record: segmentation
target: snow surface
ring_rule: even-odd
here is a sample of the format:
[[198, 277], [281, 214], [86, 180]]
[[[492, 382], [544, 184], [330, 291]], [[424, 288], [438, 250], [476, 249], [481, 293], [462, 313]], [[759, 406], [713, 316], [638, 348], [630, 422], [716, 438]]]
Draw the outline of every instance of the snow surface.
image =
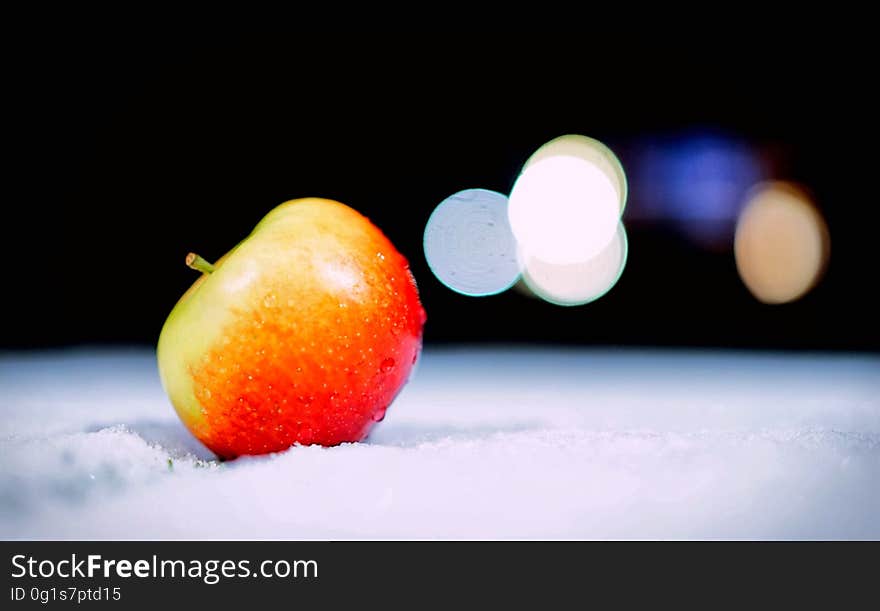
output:
[[367, 442], [331, 448], [296, 447], [282, 454], [220, 463], [184, 430], [159, 385], [153, 352], [100, 350], [0, 355], [0, 538], [480, 538], [880, 538], [880, 357], [864, 355], [799, 355], [703, 352], [462, 348], [425, 351], [418, 373]]

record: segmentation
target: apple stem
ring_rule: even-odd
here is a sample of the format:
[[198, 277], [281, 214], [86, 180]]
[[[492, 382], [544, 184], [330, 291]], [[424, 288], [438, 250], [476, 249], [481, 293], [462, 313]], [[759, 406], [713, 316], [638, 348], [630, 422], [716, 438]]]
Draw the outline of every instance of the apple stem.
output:
[[200, 256], [194, 253], [189, 253], [186, 257], [186, 265], [192, 269], [209, 274], [214, 271], [214, 266], [209, 262]]

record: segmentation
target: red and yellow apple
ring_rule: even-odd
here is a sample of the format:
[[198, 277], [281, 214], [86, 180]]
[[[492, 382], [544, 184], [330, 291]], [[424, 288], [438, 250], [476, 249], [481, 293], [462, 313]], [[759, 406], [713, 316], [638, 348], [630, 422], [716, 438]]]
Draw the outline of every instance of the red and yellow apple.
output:
[[224, 458], [284, 450], [295, 443], [331, 445], [362, 440], [385, 412], [408, 378], [420, 352], [425, 315], [407, 261], [368, 219], [340, 202], [311, 198], [285, 202], [268, 213], [245, 240], [212, 265], [192, 254], [186, 263], [203, 272], [170, 313], [159, 338], [157, 353], [161, 382], [185, 426], [212, 451]]

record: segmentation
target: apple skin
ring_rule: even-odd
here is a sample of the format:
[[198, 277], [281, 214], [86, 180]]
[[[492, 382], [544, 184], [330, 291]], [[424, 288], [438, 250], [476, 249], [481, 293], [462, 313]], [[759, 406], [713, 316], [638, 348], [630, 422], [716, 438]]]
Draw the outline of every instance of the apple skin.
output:
[[213, 273], [203, 273], [172, 310], [161, 332], [156, 353], [162, 384], [183, 423], [201, 442], [222, 458], [282, 451], [297, 443], [330, 445], [363, 440], [405, 384], [420, 353], [425, 314], [407, 261], [368, 219], [343, 204], [322, 198], [291, 200], [270, 211], [247, 238], [214, 264]]

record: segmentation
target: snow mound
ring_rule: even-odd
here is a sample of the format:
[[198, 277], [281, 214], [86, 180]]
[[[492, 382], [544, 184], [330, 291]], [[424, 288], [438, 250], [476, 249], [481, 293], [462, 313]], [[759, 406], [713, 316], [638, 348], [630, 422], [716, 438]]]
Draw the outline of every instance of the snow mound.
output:
[[538, 349], [500, 350], [428, 350], [419, 371], [367, 442], [330, 448], [294, 447], [284, 453], [220, 463], [183, 428], [159, 385], [152, 351], [80, 351], [0, 356], [0, 538], [695, 538], [880, 538], [880, 357], [733, 353]]

